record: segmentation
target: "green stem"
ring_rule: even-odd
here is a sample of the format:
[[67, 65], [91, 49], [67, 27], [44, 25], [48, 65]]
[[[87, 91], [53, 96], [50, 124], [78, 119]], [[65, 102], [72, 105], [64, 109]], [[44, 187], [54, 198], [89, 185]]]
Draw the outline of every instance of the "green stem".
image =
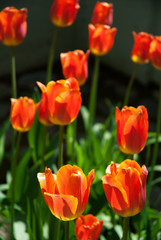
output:
[[58, 164], [58, 170], [63, 164], [63, 138], [64, 126], [61, 126], [60, 124], [59, 133], [59, 149]]
[[55, 49], [56, 41], [58, 33], [58, 27], [55, 27], [55, 29], [53, 37], [51, 46], [49, 55], [47, 68], [46, 81], [46, 85], [50, 80], [51, 82], [52, 76], [52, 67], [54, 59]]
[[75, 158], [74, 145], [76, 138], [77, 121], [77, 120], [76, 118], [74, 121], [75, 122], [73, 122], [67, 126], [67, 154], [68, 158], [72, 165], [75, 163]]
[[[58, 164], [58, 170], [63, 164], [63, 138], [64, 126], [61, 126], [60, 124], [59, 131], [59, 149]], [[60, 225], [60, 220], [56, 218], [55, 221], [55, 229], [54, 240], [58, 240], [59, 239]]]
[[65, 224], [65, 240], [69, 240], [69, 221], [66, 221]]
[[94, 69], [92, 80], [92, 84], [90, 96], [89, 105], [89, 127], [91, 127], [94, 121], [96, 108], [97, 92], [98, 81], [99, 69], [99, 56], [95, 56], [95, 60]]
[[131, 160], [134, 160], [134, 154], [132, 154], [129, 156]]
[[158, 107], [157, 114], [156, 131], [156, 138], [154, 146], [152, 158], [151, 165], [151, 170], [149, 176], [148, 182], [147, 197], [148, 198], [150, 193], [151, 185], [154, 175], [154, 167], [156, 163], [157, 159], [157, 157], [159, 142], [160, 127], [161, 117], [161, 80], [160, 82], [160, 88], [159, 92]]
[[128, 104], [130, 94], [131, 90], [135, 77], [138, 70], [139, 64], [135, 64], [134, 70], [131, 76], [128, 86], [125, 96], [124, 102], [124, 106], [127, 106]]
[[43, 133], [43, 139], [42, 152], [41, 167], [41, 171], [43, 172], [44, 171], [45, 163], [45, 158], [46, 146], [47, 132], [47, 126], [44, 126]]
[[16, 83], [16, 74], [15, 59], [14, 48], [12, 45], [10, 48], [11, 62], [11, 72], [12, 86], [12, 98], [17, 98], [17, 94]]
[[20, 145], [21, 137], [21, 132], [18, 132], [16, 146], [16, 150], [15, 155], [13, 159], [11, 168], [12, 174], [12, 183], [11, 187], [12, 185], [11, 198], [11, 225], [10, 240], [14, 239], [13, 227], [15, 215], [14, 212], [15, 194], [15, 186], [16, 170], [17, 162], [18, 158], [18, 154]]
[[129, 230], [129, 223], [130, 217], [124, 217], [123, 222], [123, 236], [122, 240], [128, 240]]
[[55, 221], [55, 229], [54, 236], [54, 240], [59, 240], [60, 224], [62, 222], [60, 220], [56, 218]]

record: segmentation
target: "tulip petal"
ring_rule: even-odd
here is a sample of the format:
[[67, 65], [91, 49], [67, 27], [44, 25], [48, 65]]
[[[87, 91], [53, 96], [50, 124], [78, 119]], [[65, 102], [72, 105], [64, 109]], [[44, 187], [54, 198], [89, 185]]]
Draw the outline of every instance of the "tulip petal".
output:
[[[138, 112], [137, 114], [132, 114], [128, 119], [125, 125], [124, 130], [125, 141], [127, 146], [129, 146], [130, 150], [132, 153], [136, 153], [140, 152], [145, 145], [145, 144], [147, 137], [147, 131], [145, 131], [144, 126], [144, 116]], [[132, 138], [132, 142], [131, 140]]]
[[75, 219], [75, 214], [77, 207], [78, 203], [78, 199], [73, 196], [65, 195], [58, 195], [50, 194], [45, 192], [44, 195], [45, 200], [47, 204], [53, 215], [62, 220], [66, 221], [70, 220]]
[[78, 203], [77, 214], [81, 215], [80, 214], [85, 210], [86, 205], [84, 201], [84, 196], [86, 192], [87, 188], [87, 179], [83, 172], [77, 171], [78, 172], [73, 172], [67, 182], [65, 191], [66, 195], [72, 195], [78, 199]]
[[102, 179], [103, 183], [103, 187], [105, 192], [106, 197], [109, 203], [116, 213], [120, 213], [126, 209], [127, 209], [129, 205], [127, 196], [126, 192], [119, 181], [115, 180], [116, 179], [109, 175], [105, 175]]
[[[72, 173], [77, 172], [81, 172], [83, 173], [82, 169], [76, 166], [71, 166], [70, 164], [66, 164], [68, 165], [63, 166], [58, 170], [57, 175], [57, 184], [59, 191], [61, 194], [65, 194], [66, 190], [66, 185]], [[64, 180], [65, 178], [65, 182]]]
[[71, 90], [72, 91], [67, 91], [62, 93], [56, 98], [55, 103], [55, 107], [56, 111], [53, 118], [49, 119], [55, 124], [64, 125], [66, 125], [70, 123], [75, 119], [79, 112], [82, 100], [81, 98], [81, 94], [79, 91]]
[[40, 184], [41, 189], [43, 193], [46, 192], [53, 194], [55, 194], [56, 182], [56, 175], [51, 173], [53, 172], [48, 168], [46, 168], [45, 171], [45, 173], [38, 173], [37, 178], [38, 176], [38, 180]]

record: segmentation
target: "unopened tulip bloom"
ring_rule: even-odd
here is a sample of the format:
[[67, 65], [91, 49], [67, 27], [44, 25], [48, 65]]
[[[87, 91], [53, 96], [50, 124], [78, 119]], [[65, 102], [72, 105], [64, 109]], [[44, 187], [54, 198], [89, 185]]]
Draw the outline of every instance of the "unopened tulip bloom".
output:
[[117, 30], [116, 28], [110, 28], [109, 26], [105, 25], [96, 25], [90, 24], [88, 25], [89, 31], [89, 46], [90, 50], [94, 55], [98, 55], [99, 56], [107, 54], [112, 48], [114, 43], [114, 40]]
[[106, 171], [106, 175], [102, 177], [104, 191], [107, 199], [110, 205], [115, 212], [119, 215], [123, 217], [128, 217], [133, 216], [137, 214], [143, 209], [146, 199], [146, 181], [148, 173], [148, 172], [145, 165], [144, 164], [141, 168], [140, 166], [136, 161], [127, 159], [120, 164], [117, 164], [113, 162], [107, 167]]
[[50, 81], [46, 86], [39, 82], [37, 82], [37, 83], [40, 88], [42, 92], [41, 100], [40, 104], [39, 113], [39, 118], [40, 122], [46, 125], [56, 124], [59, 125], [65, 125], [69, 124], [74, 121], [77, 116], [79, 112], [82, 100], [79, 86], [78, 81], [74, 78], [69, 78], [66, 80]]
[[88, 75], [88, 59], [90, 51], [89, 50], [85, 53], [81, 50], [76, 50], [74, 51], [70, 51], [66, 53], [61, 53], [60, 55], [62, 67], [64, 77], [67, 78], [74, 77], [77, 79], [80, 86], [84, 84], [86, 82]]
[[97, 240], [99, 239], [99, 235], [103, 224], [103, 222], [102, 220], [98, 220], [97, 217], [96, 217], [91, 214], [87, 214], [89, 215], [81, 215], [76, 221], [76, 225], [75, 229], [76, 235], [77, 240]]
[[153, 66], [159, 70], [161, 70], [161, 36], [155, 36], [150, 45], [149, 56], [150, 56], [150, 60]]
[[116, 109], [115, 113], [117, 128], [117, 143], [121, 151], [127, 154], [132, 154], [138, 153], [143, 150], [144, 147], [148, 136], [148, 129], [149, 125], [148, 120], [148, 114], [147, 109], [143, 106], [138, 106], [137, 108], [124, 106], [120, 111], [118, 107], [116, 107]]
[[25, 97], [21, 97], [17, 99], [12, 98], [11, 101], [10, 120], [13, 128], [18, 131], [20, 132], [24, 132], [28, 131], [31, 127], [33, 123], [36, 111], [39, 106], [39, 102], [38, 104], [35, 104], [33, 100], [31, 98]]
[[54, 1], [51, 8], [50, 13], [50, 18], [53, 24], [59, 27], [64, 27], [72, 25], [76, 17], [78, 11], [80, 7], [78, 1], [79, 0], [54, 0]]
[[92, 16], [91, 23], [94, 25], [98, 24], [107, 25], [111, 26], [113, 22], [113, 4], [105, 2], [97, 2], [94, 9]]
[[48, 168], [45, 169], [45, 173], [38, 173], [37, 177], [45, 200], [50, 210], [54, 216], [62, 220], [67, 221], [72, 220], [79, 217], [84, 211], [86, 207], [88, 200], [90, 189], [95, 175], [94, 170], [91, 170], [87, 177], [79, 167], [69, 165], [65, 165], [58, 170], [57, 174], [52, 174], [51, 170]]
[[137, 34], [134, 32], [133, 31], [134, 43], [133, 48], [131, 54], [131, 58], [133, 62], [141, 64], [150, 62], [149, 61], [149, 52], [150, 44], [153, 38], [154, 37], [150, 34], [143, 32], [141, 32]]
[[4, 44], [8, 46], [15, 46], [21, 43], [24, 39], [26, 35], [27, 31], [27, 24], [26, 20], [27, 16], [27, 9], [25, 8], [18, 10], [14, 7], [7, 7], [1, 11], [0, 14], [0, 41]]

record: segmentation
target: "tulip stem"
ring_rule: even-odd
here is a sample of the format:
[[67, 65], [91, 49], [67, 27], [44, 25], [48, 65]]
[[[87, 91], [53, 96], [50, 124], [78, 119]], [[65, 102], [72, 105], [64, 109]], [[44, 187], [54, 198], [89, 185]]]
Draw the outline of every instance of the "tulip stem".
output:
[[51, 82], [52, 76], [52, 67], [54, 59], [55, 49], [56, 42], [58, 33], [58, 27], [55, 27], [54, 33], [51, 46], [49, 54], [47, 69], [46, 80], [46, 85], [50, 80]]
[[60, 220], [56, 218], [55, 225], [55, 231], [54, 236], [54, 240], [59, 240], [60, 224], [62, 222]]
[[10, 48], [11, 62], [11, 72], [12, 86], [12, 96], [13, 98], [17, 98], [16, 82], [16, 74], [15, 59], [14, 48], [12, 45]]
[[161, 117], [161, 80], [160, 83], [160, 88], [159, 92], [158, 107], [157, 114], [156, 131], [156, 137], [153, 151], [152, 160], [150, 166], [151, 166], [151, 170], [149, 175], [148, 184], [147, 194], [147, 198], [149, 198], [150, 193], [151, 185], [153, 179], [154, 173], [154, 167], [156, 163], [157, 159], [157, 157], [159, 142], [160, 127]]
[[128, 235], [129, 231], [129, 223], [130, 217], [124, 217], [123, 222], [123, 236], [122, 240], [128, 240], [128, 237], [129, 233]]
[[20, 145], [21, 137], [21, 132], [18, 132], [16, 146], [16, 150], [15, 155], [13, 159], [11, 167], [12, 179], [11, 188], [12, 186], [11, 193], [11, 225], [10, 236], [10, 240], [14, 239], [13, 227], [15, 214], [14, 215], [14, 210], [15, 194], [15, 186], [16, 170], [17, 162], [19, 149]]
[[134, 69], [134, 71], [133, 71], [131, 76], [130, 79], [127, 89], [125, 96], [124, 102], [124, 106], [127, 106], [128, 104], [130, 94], [131, 90], [135, 77], [138, 70], [139, 64], [136, 63]]
[[73, 122], [67, 126], [67, 154], [68, 158], [72, 165], [73, 164], [75, 163], [75, 156], [74, 145], [76, 138], [76, 133], [77, 123], [77, 119], [75, 119], [74, 122]]
[[95, 56], [95, 61], [93, 75], [92, 80], [92, 84], [90, 96], [89, 105], [89, 127], [91, 127], [94, 121], [96, 108], [97, 92], [98, 81], [99, 69], [99, 56]]
[[66, 221], [65, 224], [65, 240], [69, 240], [69, 221]]
[[46, 146], [47, 132], [47, 126], [44, 126], [43, 133], [43, 140], [42, 153], [41, 166], [41, 170], [43, 173], [44, 170], [44, 166], [45, 168], [44, 164], [45, 166], [45, 156]]
[[60, 124], [59, 133], [59, 149], [58, 164], [58, 170], [63, 164], [63, 138], [64, 126], [61, 126]]

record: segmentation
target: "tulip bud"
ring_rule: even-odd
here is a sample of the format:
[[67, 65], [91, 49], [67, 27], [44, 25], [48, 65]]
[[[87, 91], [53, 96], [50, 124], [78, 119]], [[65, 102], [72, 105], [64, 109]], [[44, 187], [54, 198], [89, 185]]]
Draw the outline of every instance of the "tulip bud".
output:
[[116, 119], [117, 129], [117, 143], [121, 151], [127, 154], [133, 154], [138, 153], [143, 150], [144, 147], [148, 136], [148, 129], [149, 125], [148, 120], [148, 114], [146, 109], [144, 106], [140, 106], [136, 108], [124, 106], [120, 111], [118, 107], [116, 107], [115, 115]]
[[27, 16], [27, 9], [25, 8], [18, 10], [16, 8], [12, 7], [8, 7], [6, 8], [0, 12], [0, 40], [4, 45], [11, 46], [15, 46], [21, 43], [24, 39], [26, 35], [27, 31], [27, 24], [26, 20]]

